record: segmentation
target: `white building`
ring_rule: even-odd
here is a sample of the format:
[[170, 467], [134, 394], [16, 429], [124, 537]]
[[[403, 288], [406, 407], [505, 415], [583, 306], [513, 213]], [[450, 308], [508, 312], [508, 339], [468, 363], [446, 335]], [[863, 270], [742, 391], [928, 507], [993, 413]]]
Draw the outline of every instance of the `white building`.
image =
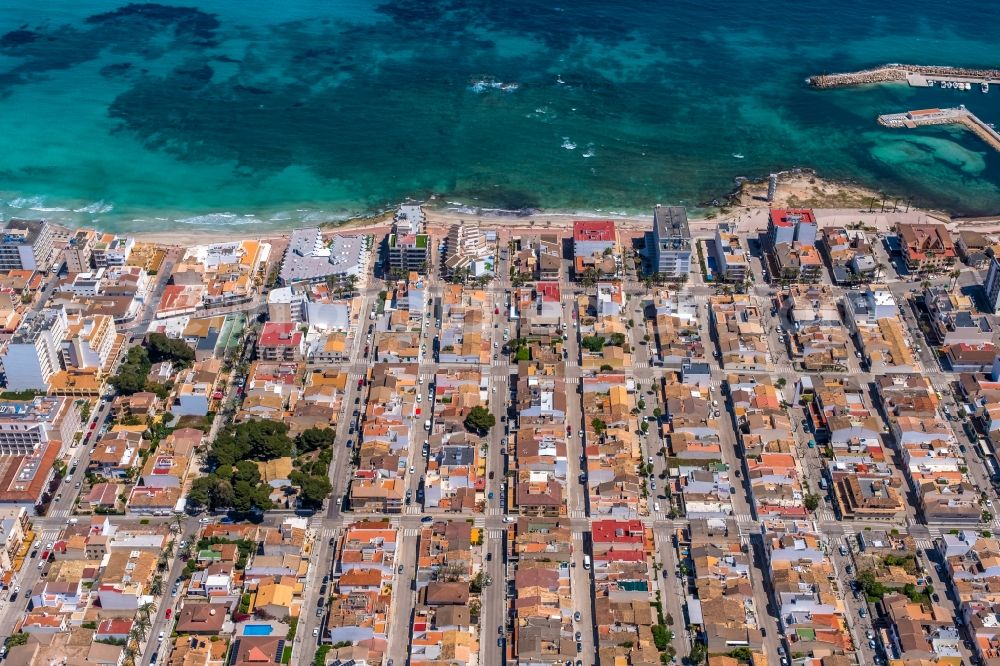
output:
[[1000, 260], [996, 257], [991, 257], [987, 276], [984, 283], [984, 287], [986, 294], [986, 299], [991, 312], [997, 313], [1000, 302]]
[[103, 234], [94, 244], [92, 250], [92, 260], [95, 267], [124, 266], [127, 262], [135, 246], [135, 239], [131, 237], [120, 237], [113, 234]]
[[53, 227], [42, 220], [9, 220], [0, 234], [0, 270], [5, 271], [21, 269], [43, 271], [48, 270], [55, 253], [53, 247]]
[[81, 319], [73, 324], [74, 332], [65, 339], [62, 344], [62, 356], [63, 364], [68, 368], [92, 368], [101, 369], [105, 368], [116, 347], [117, 335], [113, 317], [106, 315], [94, 315]]
[[271, 290], [268, 294], [268, 321], [284, 321], [301, 322], [305, 320], [306, 298], [305, 294], [293, 292], [292, 287], [279, 287]]
[[48, 391], [51, 376], [60, 371], [60, 351], [67, 329], [68, 322], [65, 310], [61, 308], [48, 308], [29, 314], [15, 332], [1, 357], [6, 377], [6, 388], [11, 391], [34, 390]]

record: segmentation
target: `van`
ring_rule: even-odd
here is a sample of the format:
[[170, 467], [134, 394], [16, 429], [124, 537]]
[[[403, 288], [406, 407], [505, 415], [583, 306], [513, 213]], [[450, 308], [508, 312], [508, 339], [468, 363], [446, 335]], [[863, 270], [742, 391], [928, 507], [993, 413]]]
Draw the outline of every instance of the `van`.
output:
[[654, 512], [659, 512], [660, 510], [660, 506], [658, 503], [654, 502], [653, 507]]
[[588, 555], [584, 555], [584, 569], [586, 570], [590, 570], [591, 562], [590, 556]]
[[431, 429], [431, 421], [429, 420], [425, 420], [424, 425], [424, 429], [428, 431]]

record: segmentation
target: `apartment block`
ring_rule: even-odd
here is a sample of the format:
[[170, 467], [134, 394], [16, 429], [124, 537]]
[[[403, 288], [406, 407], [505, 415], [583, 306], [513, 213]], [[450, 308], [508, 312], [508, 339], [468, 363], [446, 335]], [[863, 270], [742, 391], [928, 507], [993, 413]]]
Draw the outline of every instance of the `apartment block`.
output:
[[53, 246], [53, 230], [51, 225], [45, 221], [12, 219], [7, 222], [0, 233], [0, 271], [21, 270], [48, 271], [55, 254]]
[[692, 240], [685, 207], [663, 206], [656, 204], [653, 216], [653, 236], [655, 264], [653, 270], [668, 279], [679, 279], [688, 275], [691, 269]]
[[0, 355], [6, 378], [7, 390], [16, 391], [33, 389], [43, 391], [48, 390], [51, 377], [61, 369], [60, 354], [62, 343], [67, 331], [68, 319], [65, 310], [61, 308], [47, 308], [40, 311], [29, 313], [15, 332], [7, 346]]

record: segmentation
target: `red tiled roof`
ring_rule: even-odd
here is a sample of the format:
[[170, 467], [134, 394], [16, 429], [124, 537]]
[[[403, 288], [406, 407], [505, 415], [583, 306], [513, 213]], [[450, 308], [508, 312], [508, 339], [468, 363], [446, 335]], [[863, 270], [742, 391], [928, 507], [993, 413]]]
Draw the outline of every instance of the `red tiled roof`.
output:
[[615, 225], [613, 221], [608, 220], [606, 221], [574, 221], [573, 226], [573, 236], [575, 241], [607, 241], [611, 242], [615, 240]]
[[558, 282], [537, 282], [536, 291], [543, 301], [552, 302], [560, 302], [560, 288]]
[[605, 520], [595, 521], [592, 525], [592, 537], [594, 543], [638, 543], [643, 541], [644, 530], [641, 521], [634, 519], [625, 521], [611, 520]]
[[769, 214], [771, 222], [774, 226], [785, 227], [793, 227], [795, 222], [788, 219], [791, 216], [796, 216], [800, 218], [801, 222], [808, 224], [815, 224], [816, 222], [812, 209], [771, 209]]
[[267, 347], [292, 346], [299, 346], [303, 334], [297, 330], [297, 325], [292, 322], [269, 322], [265, 324], [260, 336], [259, 345]]

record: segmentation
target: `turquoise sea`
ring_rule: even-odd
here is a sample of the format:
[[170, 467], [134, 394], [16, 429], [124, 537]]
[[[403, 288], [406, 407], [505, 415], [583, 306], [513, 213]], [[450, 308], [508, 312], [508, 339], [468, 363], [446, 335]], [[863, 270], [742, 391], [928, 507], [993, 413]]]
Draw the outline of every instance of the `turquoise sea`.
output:
[[389, 207], [409, 197], [487, 207], [646, 213], [656, 201], [696, 206], [727, 193], [738, 176], [761, 177], [774, 170], [810, 166], [826, 177], [851, 180], [965, 215], [1000, 214], [1000, 156], [968, 133], [950, 127], [891, 131], [875, 124], [877, 113], [963, 103], [987, 121], [1000, 123], [1000, 84], [985, 94], [890, 85], [830, 91], [808, 90], [803, 81], [810, 74], [861, 68], [887, 62], [1000, 67], [1000, 5], [993, 2], [783, 1], [757, 3], [627, 0], [210, 0], [178, 4], [129, 4], [99, 0], [3, 0], [0, 8], [0, 216], [35, 216], [126, 231], [241, 226], [250, 232], [336, 219]]

